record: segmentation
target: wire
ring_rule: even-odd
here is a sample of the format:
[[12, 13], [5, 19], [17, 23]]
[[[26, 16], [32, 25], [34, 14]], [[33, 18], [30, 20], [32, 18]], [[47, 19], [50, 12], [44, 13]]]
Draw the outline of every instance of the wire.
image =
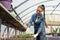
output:
[[15, 10], [14, 10], [12, 5], [11, 4], [12, 9], [15, 13], [17, 15], [16, 18], [24, 24], [23, 22]]
[[53, 14], [53, 13], [57, 7], [58, 7], [60, 3], [59, 2], [55, 9], [50, 13]]

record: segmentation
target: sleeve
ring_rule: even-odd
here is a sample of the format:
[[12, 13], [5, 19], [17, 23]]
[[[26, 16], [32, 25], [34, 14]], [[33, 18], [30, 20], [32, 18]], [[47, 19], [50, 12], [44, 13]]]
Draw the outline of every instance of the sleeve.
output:
[[33, 21], [33, 16], [34, 16], [33, 14], [27, 26], [30, 27], [31, 26]]
[[44, 21], [45, 23], [44, 16], [41, 20], [41, 23], [39, 28], [37, 32], [39, 34], [42, 30], [43, 29], [44, 31]]

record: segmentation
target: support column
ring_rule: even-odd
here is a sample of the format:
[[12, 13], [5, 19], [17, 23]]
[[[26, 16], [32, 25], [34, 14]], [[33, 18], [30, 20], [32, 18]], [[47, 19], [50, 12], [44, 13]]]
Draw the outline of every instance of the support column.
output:
[[17, 34], [17, 29], [15, 27], [15, 37]]
[[1, 37], [1, 28], [2, 20], [0, 18], [0, 39]]
[[53, 31], [53, 27], [51, 25], [50, 28], [51, 34]]
[[9, 25], [7, 28], [7, 38], [9, 38]]
[[19, 29], [19, 31], [19, 36], [21, 33]]

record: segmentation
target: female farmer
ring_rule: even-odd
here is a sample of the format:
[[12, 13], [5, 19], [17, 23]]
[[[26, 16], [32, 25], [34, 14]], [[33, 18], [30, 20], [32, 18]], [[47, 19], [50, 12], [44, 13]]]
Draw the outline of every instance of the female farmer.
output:
[[29, 29], [29, 28], [32, 24], [33, 21], [34, 25], [34, 35], [33, 35], [36, 39], [37, 40], [46, 40], [45, 28], [45, 24], [47, 27], [45, 20], [45, 13], [44, 16], [41, 12], [45, 11], [44, 10], [44, 5], [41, 5], [37, 7], [36, 13], [33, 14], [28, 25], [28, 27], [26, 31], [26, 33]]

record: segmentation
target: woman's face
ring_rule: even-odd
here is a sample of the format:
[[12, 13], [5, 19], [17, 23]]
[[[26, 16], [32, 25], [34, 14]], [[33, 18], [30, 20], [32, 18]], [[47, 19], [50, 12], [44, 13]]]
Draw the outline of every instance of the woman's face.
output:
[[39, 14], [44, 10], [42, 8], [38, 7], [36, 11], [37, 14]]

